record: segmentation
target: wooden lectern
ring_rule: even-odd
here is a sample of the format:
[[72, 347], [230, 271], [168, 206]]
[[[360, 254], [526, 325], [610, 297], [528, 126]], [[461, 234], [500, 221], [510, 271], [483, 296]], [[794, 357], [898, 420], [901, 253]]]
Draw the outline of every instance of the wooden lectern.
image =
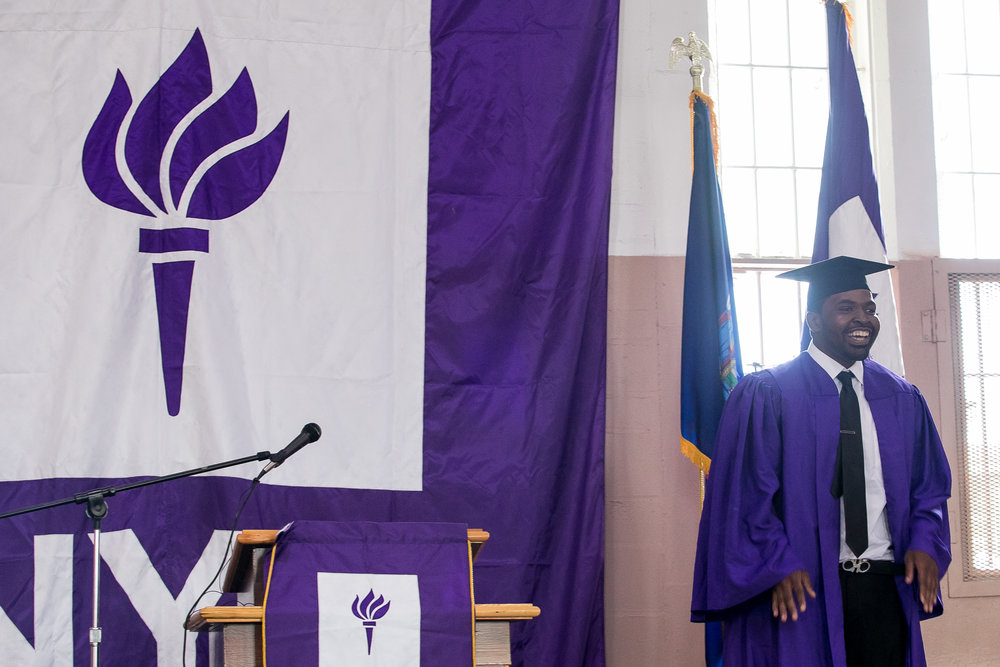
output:
[[[236, 667], [263, 666], [262, 641], [263, 600], [266, 575], [260, 566], [261, 560], [274, 544], [279, 530], [245, 530], [238, 535], [224, 582], [223, 591], [236, 593], [240, 606], [223, 606], [207, 607], [193, 613], [187, 620], [186, 628], [193, 631], [210, 632], [210, 664], [214, 667]], [[510, 623], [514, 621], [529, 620], [540, 615], [540, 608], [531, 604], [476, 604], [473, 598], [473, 610], [475, 622], [474, 649], [474, 667], [510, 667]], [[489, 532], [477, 529], [468, 529], [468, 538], [472, 561], [489, 538]]]

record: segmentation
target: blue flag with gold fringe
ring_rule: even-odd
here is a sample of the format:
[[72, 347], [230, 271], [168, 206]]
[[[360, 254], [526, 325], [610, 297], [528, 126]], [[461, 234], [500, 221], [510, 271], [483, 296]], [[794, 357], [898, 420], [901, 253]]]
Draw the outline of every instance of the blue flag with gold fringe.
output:
[[682, 339], [681, 396], [681, 450], [706, 473], [709, 469], [718, 423], [726, 400], [742, 373], [737, 321], [733, 298], [732, 272], [721, 193], [716, 172], [714, 111], [711, 98], [695, 90], [691, 95], [693, 170], [685, 270]]

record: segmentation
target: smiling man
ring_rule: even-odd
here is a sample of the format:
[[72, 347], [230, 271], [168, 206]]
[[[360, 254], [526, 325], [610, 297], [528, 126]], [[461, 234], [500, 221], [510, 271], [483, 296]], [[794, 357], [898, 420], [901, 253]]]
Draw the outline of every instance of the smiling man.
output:
[[729, 397], [719, 428], [699, 532], [692, 605], [692, 621], [723, 620], [724, 665], [900, 666], [925, 664], [919, 621], [942, 613], [939, 582], [951, 560], [946, 501], [950, 494], [950, 470], [927, 405], [916, 388], [867, 357], [880, 329], [876, 305], [865, 276], [892, 268], [886, 264], [838, 256], [779, 276], [809, 282], [806, 322], [813, 339], [808, 349], [791, 362], [744, 377]]

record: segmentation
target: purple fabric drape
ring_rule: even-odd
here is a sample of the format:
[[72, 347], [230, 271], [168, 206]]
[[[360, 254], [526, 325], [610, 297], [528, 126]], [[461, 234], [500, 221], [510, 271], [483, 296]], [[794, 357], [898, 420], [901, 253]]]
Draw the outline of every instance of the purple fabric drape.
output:
[[[261, 485], [241, 517], [240, 528], [279, 528], [291, 521], [453, 522], [487, 530], [492, 535], [476, 562], [476, 602], [530, 602], [542, 608], [540, 618], [513, 625], [512, 636], [515, 665], [604, 665], [603, 583], [605, 386], [608, 230], [618, 25], [618, 0], [475, 2], [468, 0], [433, 0], [430, 26], [432, 69], [429, 144], [423, 490], [403, 492]], [[172, 596], [179, 595], [215, 530], [228, 530], [247, 479], [206, 476], [143, 488], [110, 499], [105, 534], [130, 530]], [[73, 636], [76, 665], [89, 663], [91, 560], [90, 526], [80, 507], [68, 506], [5, 522], [0, 606], [23, 636], [33, 642], [35, 535], [73, 534]], [[102, 566], [103, 663], [155, 665], [156, 642], [111, 569]], [[0, 483], [0, 508], [28, 506], [128, 480], [72, 477]], [[215, 462], [210, 452], [190, 466]], [[296, 268], [272, 267], [275, 274]], [[208, 657], [202, 645], [198, 664]], [[106, 197], [119, 202], [117, 189]]]

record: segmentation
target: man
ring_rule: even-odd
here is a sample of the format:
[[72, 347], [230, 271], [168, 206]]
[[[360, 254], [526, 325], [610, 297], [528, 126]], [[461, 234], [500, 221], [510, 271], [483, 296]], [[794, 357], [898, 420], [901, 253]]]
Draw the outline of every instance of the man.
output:
[[946, 501], [950, 494], [950, 473], [943, 449], [924, 399], [917, 389], [867, 357], [880, 329], [866, 276], [892, 266], [839, 256], [780, 276], [809, 282], [807, 323], [812, 335], [811, 347], [789, 363], [744, 377], [731, 394], [720, 423], [699, 532], [692, 604], [692, 621], [723, 620], [723, 654], [726, 667], [739, 665], [878, 666], [925, 665], [919, 621], [942, 613], [938, 582], [951, 561]]

